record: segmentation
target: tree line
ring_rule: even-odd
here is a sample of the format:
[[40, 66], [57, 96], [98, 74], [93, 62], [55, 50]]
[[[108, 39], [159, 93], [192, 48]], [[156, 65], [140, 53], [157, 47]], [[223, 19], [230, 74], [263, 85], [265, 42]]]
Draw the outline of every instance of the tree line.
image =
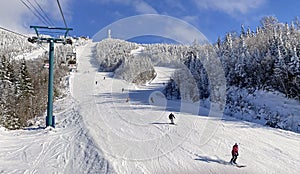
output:
[[[259, 91], [278, 92], [283, 94], [288, 98], [300, 101], [300, 23], [297, 18], [289, 24], [280, 23], [275, 16], [268, 16], [261, 19], [261, 26], [258, 26], [255, 31], [251, 31], [250, 27], [246, 30], [242, 24], [240, 33], [234, 32], [227, 33], [224, 39], [219, 38], [217, 42], [211, 46], [203, 45], [191, 45], [182, 56], [181, 61], [187, 69], [183, 71], [183, 69], [175, 72], [164, 90], [165, 95], [171, 99], [187, 99], [192, 101], [207, 100], [213, 101], [212, 96], [216, 99], [218, 95], [212, 94], [213, 88], [217, 86], [210, 83], [217, 80], [209, 78], [209, 74], [219, 70], [219, 66], [213, 66], [218, 62], [206, 61], [216, 56], [221, 62], [226, 81], [226, 97], [225, 114], [240, 117], [238, 118], [249, 120], [258, 120], [272, 127], [277, 127], [290, 130], [298, 130], [299, 118], [297, 121], [295, 113], [281, 113], [278, 110], [270, 108], [267, 104], [261, 105], [257, 105], [253, 102], [255, 99], [255, 92]], [[193, 77], [188, 78], [187, 74]], [[194, 89], [197, 85], [197, 90]]]
[[228, 33], [223, 42], [219, 38], [216, 47], [216, 51], [223, 65], [226, 75], [227, 82], [229, 86], [235, 86], [243, 88], [247, 88], [260, 89], [270, 91], [278, 91], [284, 93], [287, 97], [300, 100], [300, 30], [300, 25], [297, 18], [289, 24], [287, 23], [283, 24], [278, 21], [276, 17], [272, 16], [262, 18], [261, 22], [261, 26], [257, 27], [255, 32], [249, 29], [245, 30], [244, 26], [242, 25], [240, 34], [232, 33]]
[[[5, 38], [10, 38], [10, 39], [5, 40], [5, 47], [1, 48], [0, 61], [0, 126], [3, 126], [9, 129], [19, 129], [29, 125], [28, 120], [32, 119], [38, 116], [42, 116], [45, 112], [47, 105], [48, 79], [48, 69], [44, 68], [44, 64], [48, 59], [48, 52], [46, 51], [38, 57], [33, 59], [26, 59], [25, 54], [22, 59], [15, 59], [16, 55], [26, 52], [30, 52], [37, 48], [34, 46], [22, 46], [22, 48], [9, 48], [12, 47], [18, 47], [19, 44], [14, 45], [14, 43], [24, 43], [21, 45], [27, 45], [23, 38], [11, 37], [15, 39], [11, 39], [10, 34], [2, 32], [2, 34], [5, 34]], [[59, 63], [55, 63], [54, 74], [54, 97], [56, 98], [65, 95], [65, 90], [67, 82], [68, 69]], [[54, 55], [60, 55], [64, 53], [60, 52], [66, 49], [60, 48], [66, 46], [59, 46]], [[58, 58], [55, 62], [60, 62], [63, 57], [55, 56]], [[12, 43], [8, 42], [12, 40]], [[10, 47], [6, 46], [10, 44]], [[14, 50], [18, 50], [15, 53]]]

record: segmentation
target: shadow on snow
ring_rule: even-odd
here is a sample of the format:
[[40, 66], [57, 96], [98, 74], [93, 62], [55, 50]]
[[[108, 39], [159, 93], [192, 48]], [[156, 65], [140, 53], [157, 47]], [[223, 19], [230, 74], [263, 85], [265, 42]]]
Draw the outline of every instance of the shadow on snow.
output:
[[[162, 92], [162, 88], [151, 88], [149, 89], [133, 90], [129, 90], [127, 88], [124, 92], [114, 93], [108, 93], [110, 92], [102, 93], [95, 96], [98, 97], [103, 97], [107, 99], [104, 103], [115, 102], [116, 103], [128, 103], [131, 108], [132, 106], [132, 109], [143, 109], [151, 107], [151, 109], [160, 110], [164, 110], [168, 112], [182, 112], [195, 115], [204, 116], [208, 116], [209, 114], [209, 108], [205, 108], [203, 102], [199, 102], [199, 106], [194, 104], [188, 105], [192, 108], [187, 108], [183, 106], [182, 100], [178, 99], [179, 100], [169, 100], [164, 97], [166, 96], [160, 97], [154, 99], [157, 100], [153, 102], [152, 103], [150, 99], [152, 94], [156, 92]], [[127, 98], [131, 99], [130, 100], [126, 102]], [[164, 105], [166, 106], [162, 106], [162, 103], [166, 104]], [[192, 107], [196, 107], [197, 112], [196, 110]], [[104, 104], [102, 103], [104, 102], [99, 103], [97, 104]], [[165, 101], [166, 103], [163, 102]]]
[[211, 157], [197, 155], [197, 158], [194, 159], [197, 160], [209, 163], [215, 163], [227, 165], [231, 164], [227, 161], [220, 159], [215, 159], [209, 158]]

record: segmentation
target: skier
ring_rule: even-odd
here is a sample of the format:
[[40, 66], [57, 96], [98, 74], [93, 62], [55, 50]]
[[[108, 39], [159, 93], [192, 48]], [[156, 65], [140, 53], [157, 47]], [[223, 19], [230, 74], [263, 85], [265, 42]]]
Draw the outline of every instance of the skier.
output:
[[96, 80], [95, 82], [96, 86], [98, 82]]
[[175, 117], [173, 113], [170, 113], [169, 118], [171, 122], [171, 124], [174, 124], [174, 120], [172, 120], [176, 118]]
[[154, 100], [152, 96], [150, 99], [153, 104], [154, 102]]
[[238, 152], [238, 145], [236, 142], [235, 145], [234, 144], [231, 154], [232, 152], [232, 159], [230, 161], [231, 164], [236, 164], [237, 156], [239, 155]]

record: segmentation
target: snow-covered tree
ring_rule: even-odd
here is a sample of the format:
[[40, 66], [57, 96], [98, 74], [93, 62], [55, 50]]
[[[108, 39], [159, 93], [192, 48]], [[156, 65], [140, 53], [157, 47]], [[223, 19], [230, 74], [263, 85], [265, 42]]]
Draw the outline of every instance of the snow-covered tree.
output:
[[[25, 53], [29, 52], [38, 47], [29, 43], [26, 39], [0, 30], [0, 97], [0, 126], [4, 126], [9, 129], [18, 129], [27, 125], [27, 120], [41, 115], [45, 112], [47, 104], [47, 89], [48, 69], [44, 69], [43, 66], [44, 60], [48, 58], [47, 52], [33, 60], [27, 60]], [[67, 86], [61, 84], [61, 82], [68, 74], [67, 68], [59, 67], [60, 61], [55, 62], [55, 74], [54, 79], [55, 97], [62, 95], [65, 90], [61, 90]], [[67, 54], [68, 48], [63, 48], [57, 47], [55, 55], [63, 55]], [[15, 55], [23, 55], [23, 60], [15, 59]], [[60, 56], [60, 60], [66, 57]]]

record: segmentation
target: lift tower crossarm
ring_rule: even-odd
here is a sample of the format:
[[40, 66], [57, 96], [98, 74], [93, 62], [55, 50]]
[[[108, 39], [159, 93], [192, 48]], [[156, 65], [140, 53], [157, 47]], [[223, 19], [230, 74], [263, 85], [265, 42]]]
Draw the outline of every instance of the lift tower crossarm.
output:
[[66, 32], [64, 33], [64, 37], [66, 38], [70, 30], [71, 31], [74, 29], [70, 28], [57, 27], [45, 26], [30, 26], [31, 29], [32, 27], [35, 31], [38, 37], [39, 37], [39, 33], [38, 29], [42, 29], [57, 30], [65, 30]]

